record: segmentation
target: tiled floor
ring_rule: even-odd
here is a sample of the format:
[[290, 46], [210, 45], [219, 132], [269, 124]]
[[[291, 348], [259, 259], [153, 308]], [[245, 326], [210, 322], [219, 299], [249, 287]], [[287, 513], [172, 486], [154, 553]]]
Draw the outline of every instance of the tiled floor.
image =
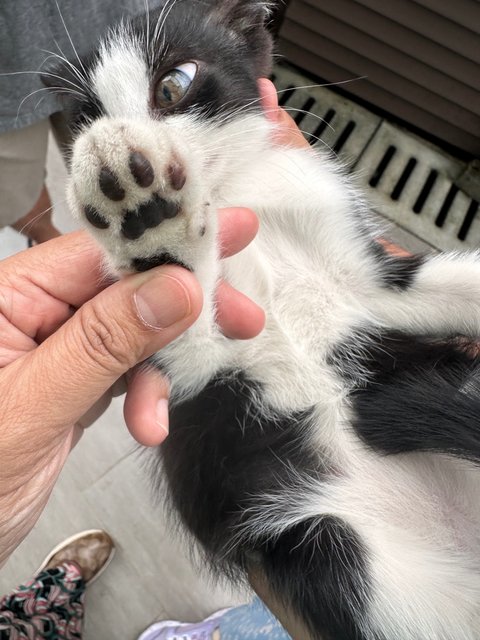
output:
[[[105, 527], [118, 543], [118, 553], [112, 566], [91, 589], [88, 597], [85, 640], [134, 639], [152, 620], [160, 618], [196, 620], [217, 609], [248, 599], [246, 594], [233, 594], [222, 586], [214, 586], [196, 570], [185, 547], [170, 531], [161, 507], [155, 507], [142, 465], [141, 456], [124, 425], [121, 400], [117, 399], [95, 426], [88, 431], [70, 458], [45, 512], [32, 533], [14, 554], [0, 575], [0, 592], [5, 592], [32, 574], [50, 548], [68, 535], [85, 528]], [[55, 222], [64, 233], [76, 227], [66, 212], [64, 200], [65, 169], [56, 149], [52, 144], [48, 164], [48, 180], [55, 206]], [[0, 258], [26, 247], [25, 239], [8, 229], [0, 232]], [[393, 232], [397, 240], [410, 249], [421, 248], [421, 243], [404, 232], [397, 230]]]
[[[87, 432], [69, 459], [46, 510], [32, 533], [18, 549], [0, 573], [0, 593], [4, 593], [32, 574], [50, 548], [67, 536], [82, 529], [100, 527], [107, 529], [118, 543], [118, 553], [110, 568], [90, 589], [87, 601], [85, 640], [134, 640], [151, 621], [160, 618], [197, 620], [217, 609], [247, 600], [247, 595], [233, 594], [223, 586], [213, 586], [205, 577], [201, 577], [190, 559], [188, 550], [170, 531], [162, 508], [154, 505], [140, 453], [124, 426], [121, 399], [116, 399], [95, 426]], [[64, 201], [65, 170], [56, 148], [52, 146], [48, 164], [48, 182], [55, 204], [55, 222], [64, 233], [76, 227], [66, 212]], [[0, 232], [0, 258], [25, 248], [25, 239], [7, 228]]]

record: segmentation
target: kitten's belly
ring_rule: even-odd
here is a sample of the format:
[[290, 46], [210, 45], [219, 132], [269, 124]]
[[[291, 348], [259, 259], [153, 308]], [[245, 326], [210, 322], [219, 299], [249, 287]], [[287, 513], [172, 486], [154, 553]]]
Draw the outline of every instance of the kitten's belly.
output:
[[348, 293], [348, 284], [335, 279], [328, 271], [306, 259], [302, 251], [282, 237], [268, 242], [261, 241], [260, 247], [250, 247], [239, 255], [227, 261], [225, 274], [230, 283], [258, 303], [266, 311], [266, 328], [260, 336], [244, 344], [237, 344], [234, 350], [238, 366], [247, 369], [247, 373], [264, 386], [268, 401], [283, 410], [301, 410], [323, 402], [332, 403], [337, 395], [344, 396], [342, 385], [335, 371], [326, 363], [333, 349], [351, 334], [352, 329], [360, 327], [366, 323], [366, 313], [357, 297]]
[[[435, 586], [447, 584], [463, 593], [471, 592], [477, 602], [480, 594], [480, 483], [477, 471], [461, 462], [431, 454], [419, 454], [381, 458], [364, 451], [360, 457], [361, 445], [357, 442], [356, 450], [357, 458], [356, 468], [345, 468], [345, 478], [334, 479], [323, 500], [322, 508], [328, 513], [345, 517], [369, 546], [377, 550], [375, 566], [380, 583], [384, 572], [394, 570], [395, 580], [404, 585], [402, 593], [416, 593], [421, 598], [423, 592], [436, 593]], [[418, 578], [412, 582], [412, 575]]]

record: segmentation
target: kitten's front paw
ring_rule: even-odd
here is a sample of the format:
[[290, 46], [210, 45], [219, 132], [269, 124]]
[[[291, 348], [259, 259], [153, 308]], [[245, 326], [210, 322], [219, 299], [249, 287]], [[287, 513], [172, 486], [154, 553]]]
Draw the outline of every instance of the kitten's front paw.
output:
[[104, 120], [96, 123], [76, 141], [72, 162], [70, 200], [74, 208], [106, 250], [114, 268], [119, 272], [142, 271], [164, 264], [179, 264], [194, 271], [215, 238], [215, 222], [209, 215], [209, 204], [203, 194], [195, 160], [171, 140], [167, 130], [161, 130], [158, 123], [151, 133], [146, 131], [144, 125]]

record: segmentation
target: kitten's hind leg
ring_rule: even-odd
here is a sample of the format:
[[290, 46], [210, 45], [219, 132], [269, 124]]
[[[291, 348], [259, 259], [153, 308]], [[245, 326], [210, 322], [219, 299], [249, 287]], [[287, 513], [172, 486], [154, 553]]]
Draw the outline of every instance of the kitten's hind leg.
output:
[[[367, 302], [368, 309], [377, 317], [381, 326], [414, 334], [448, 336], [462, 334], [472, 337], [480, 337], [480, 252], [476, 251], [468, 254], [444, 254], [427, 258], [423, 260], [409, 261], [408, 268], [408, 278], [383, 278], [384, 284]], [[391, 260], [394, 268], [395, 258]], [[405, 263], [401, 267], [405, 272]]]
[[373, 637], [368, 633], [369, 579], [369, 560], [367, 551], [353, 529], [340, 519], [328, 515], [315, 521], [303, 521], [280, 534], [275, 540], [265, 544], [258, 554], [258, 560], [249, 565], [248, 573], [254, 587], [265, 602], [280, 619], [295, 640], [369, 640]]
[[352, 350], [347, 344], [337, 350], [336, 359], [339, 370], [348, 371], [351, 366], [362, 372], [362, 382], [355, 385], [350, 396], [353, 429], [363, 442], [375, 451], [385, 454], [397, 454], [417, 451], [442, 453], [480, 462], [480, 358], [472, 355], [471, 350], [476, 345], [464, 340], [437, 340], [391, 332], [369, 337], [355, 361], [351, 356]]

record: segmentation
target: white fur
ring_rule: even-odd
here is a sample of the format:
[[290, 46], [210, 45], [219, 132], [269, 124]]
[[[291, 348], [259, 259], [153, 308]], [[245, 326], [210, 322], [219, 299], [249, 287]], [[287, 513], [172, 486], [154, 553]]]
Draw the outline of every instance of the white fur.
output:
[[[477, 640], [480, 636], [480, 491], [478, 470], [467, 463], [425, 454], [381, 458], [368, 452], [349, 428], [348, 388], [326, 360], [332, 346], [362, 327], [428, 330], [444, 335], [459, 332], [480, 335], [480, 256], [440, 256], [427, 261], [410, 291], [396, 292], [383, 287], [374, 258], [365, 251], [365, 234], [376, 234], [361, 198], [330, 160], [309, 150], [275, 148], [271, 142], [271, 128], [261, 116], [248, 114], [220, 127], [192, 116], [177, 115], [160, 121], [149, 117], [147, 67], [130, 38], [104, 47], [93, 85], [108, 115], [91, 126], [77, 141], [73, 156], [69, 203], [81, 219], [84, 204], [96, 206], [112, 225], [106, 230], [89, 229], [106, 249], [112, 269], [127, 272], [131, 258], [147, 257], [164, 250], [193, 266], [204, 289], [206, 304], [199, 323], [156, 357], [171, 378], [172, 393], [178, 398], [195, 394], [219, 370], [238, 367], [264, 386], [263, 406], [287, 412], [315, 407], [314, 422], [304, 428], [311, 433], [312, 444], [328, 454], [339, 475], [328, 485], [317, 486], [299, 476], [297, 483], [280, 496], [265, 496], [254, 518], [256, 528], [276, 532], [298, 521], [327, 514], [340, 516], [358, 532], [367, 549], [373, 572], [368, 617], [362, 624], [368, 639], [378, 631], [395, 640]], [[220, 274], [266, 309], [267, 325], [262, 335], [249, 342], [227, 340], [215, 325], [214, 290]], [[260, 231], [255, 241], [238, 256], [218, 262], [216, 208], [227, 205], [252, 207], [260, 217]], [[156, 190], [182, 203], [182, 213], [135, 241], [126, 241], [120, 236], [121, 211], [147, 201]], [[149, 189], [138, 188], [128, 170], [128, 153], [134, 148], [150, 159], [157, 177]], [[98, 169], [105, 164], [114, 170], [127, 190], [127, 201], [114, 204], [101, 193], [98, 184]], [[165, 173], [172, 157], [180, 158], [188, 178], [181, 192], [172, 192]], [[208, 231], [201, 237], [198, 230], [205, 224]]]
[[91, 80], [93, 88], [96, 94], [101, 97], [102, 103], [109, 117], [115, 117], [144, 118], [148, 117], [148, 100], [149, 84], [148, 71], [140, 51], [140, 43], [131, 35], [126, 27], [118, 27], [102, 45], [100, 52], [100, 62], [96, 67]]

